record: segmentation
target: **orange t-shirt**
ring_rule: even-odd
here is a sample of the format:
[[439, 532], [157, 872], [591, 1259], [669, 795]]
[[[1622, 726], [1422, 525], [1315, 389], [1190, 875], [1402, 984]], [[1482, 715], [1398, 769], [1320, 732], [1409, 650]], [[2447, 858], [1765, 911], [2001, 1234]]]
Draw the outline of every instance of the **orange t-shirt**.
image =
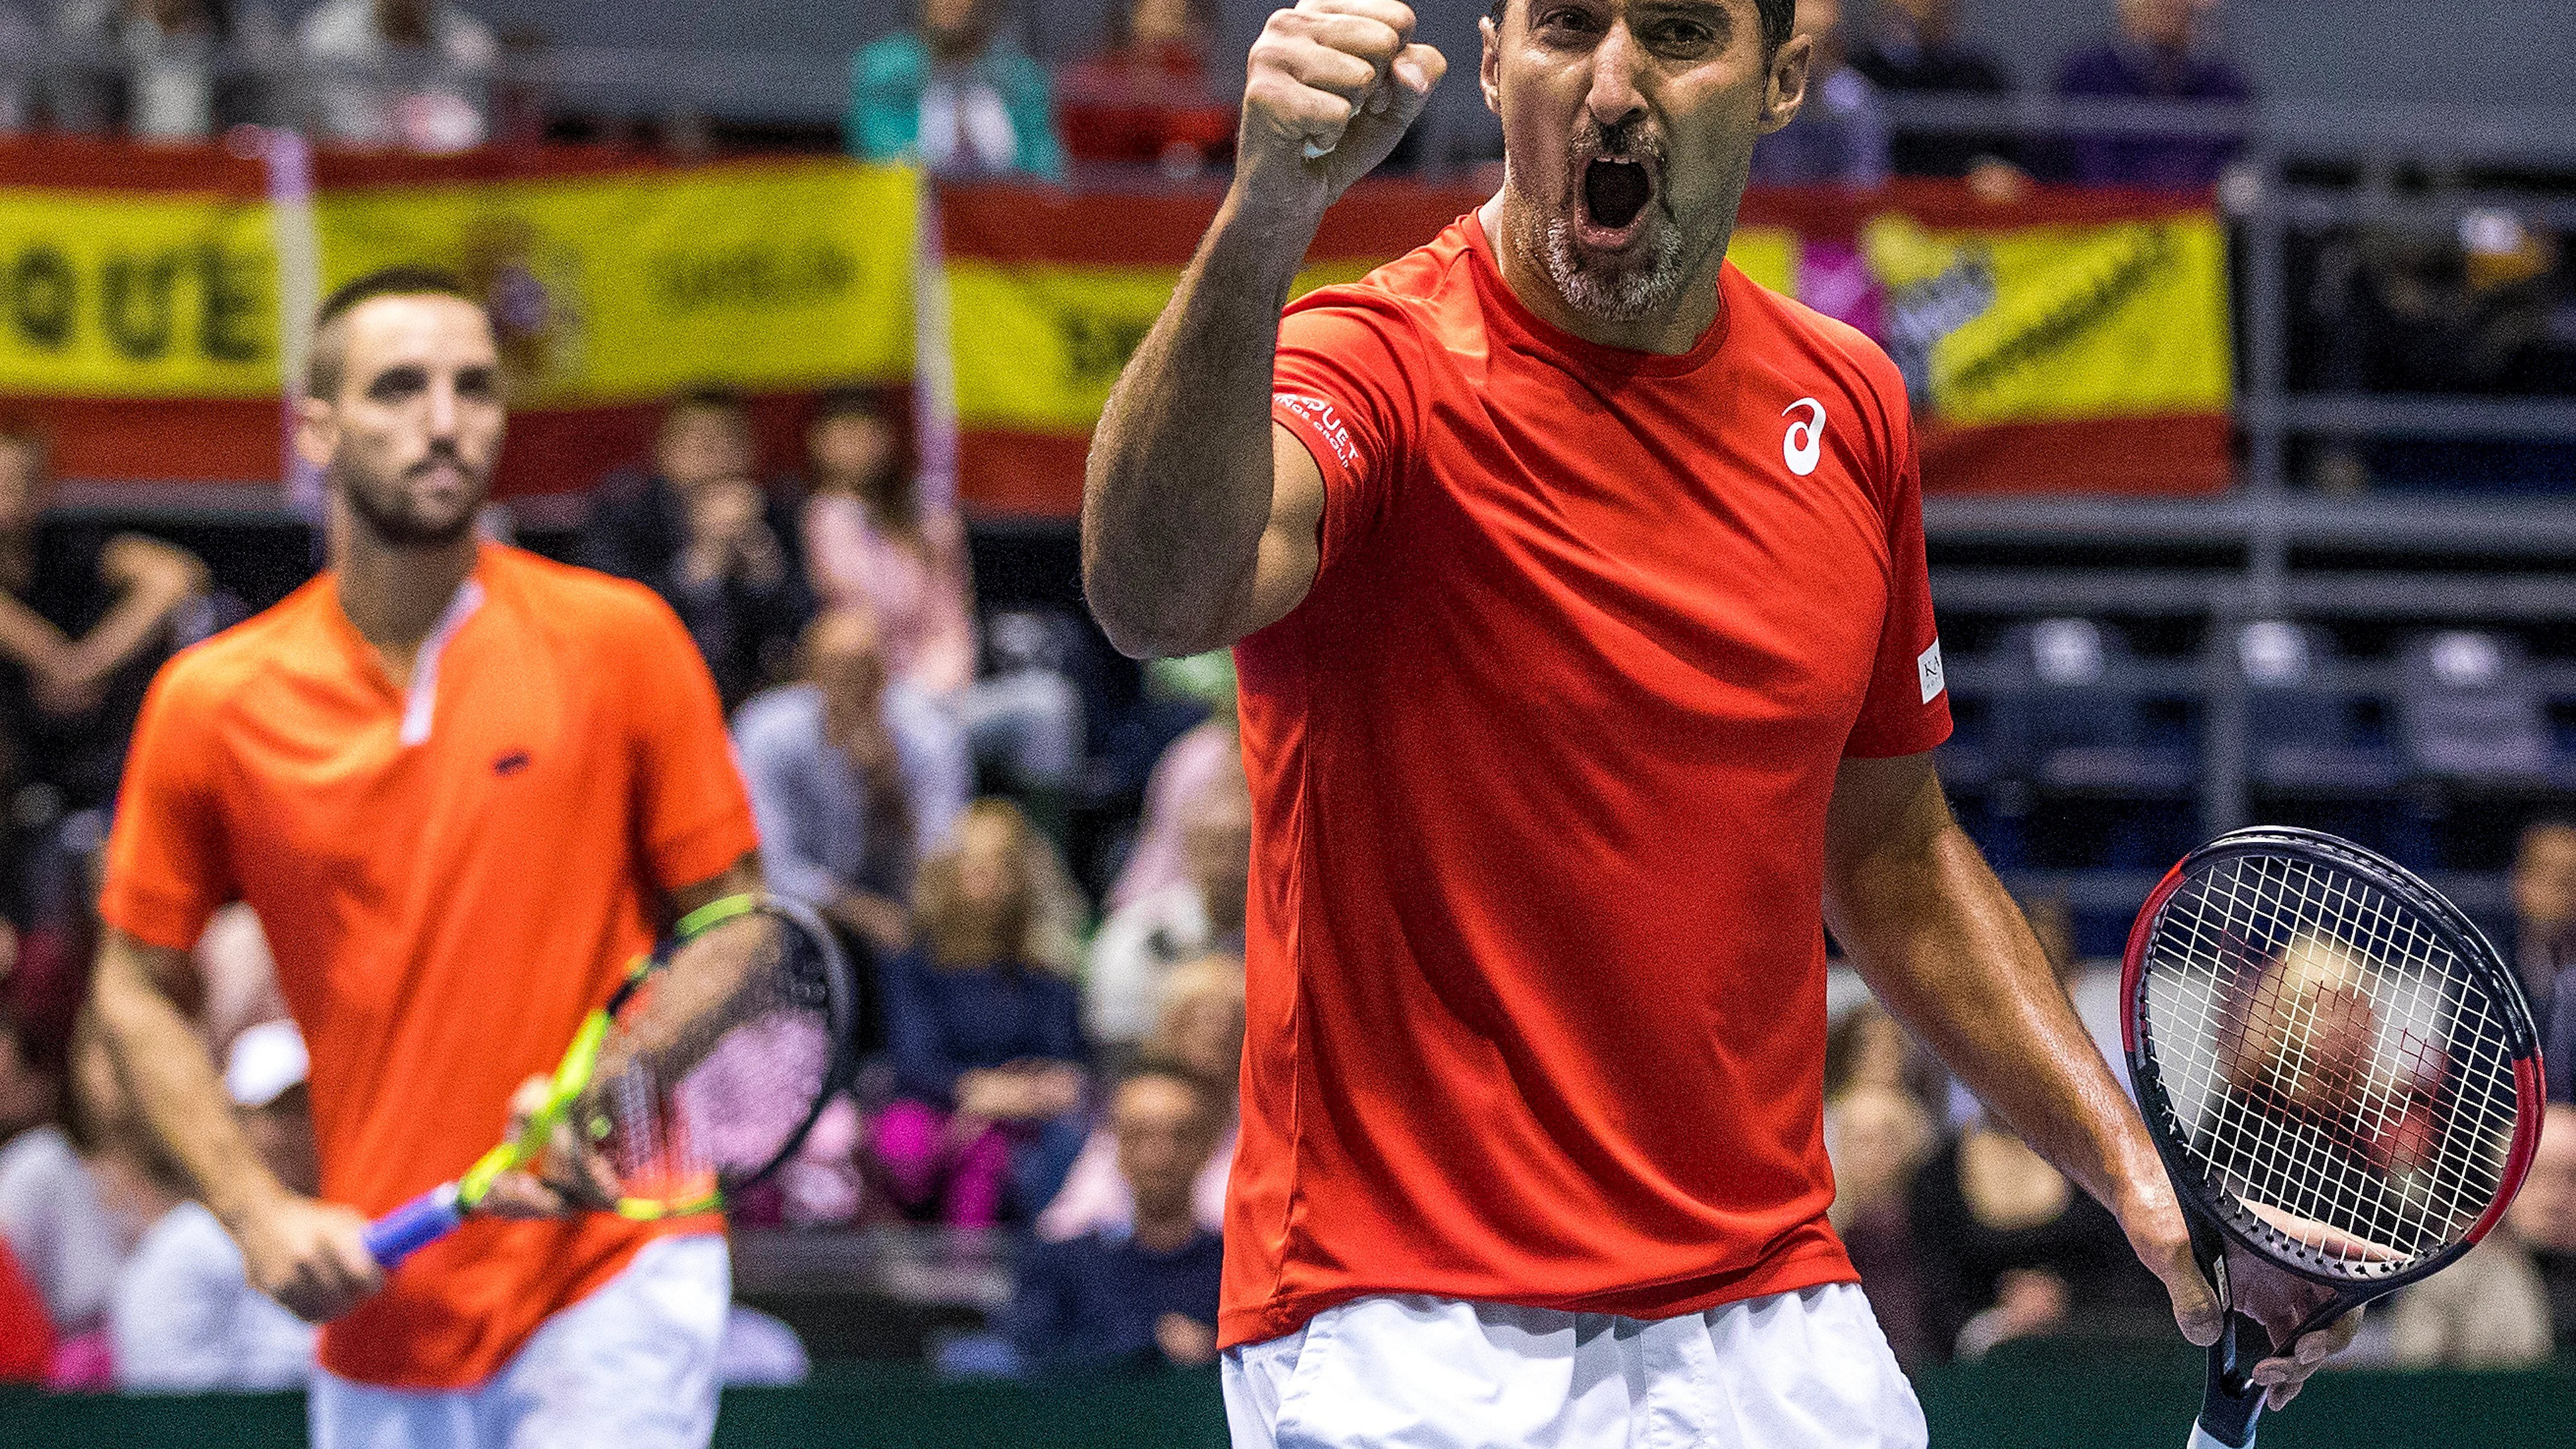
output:
[[[582, 1020], [652, 941], [651, 894], [711, 879], [755, 847], [756, 836], [711, 679], [679, 620], [645, 587], [488, 545], [415, 669], [416, 691], [399, 690], [341, 609], [335, 575], [325, 574], [262, 615], [172, 659], [155, 681], [136, 730], [110, 847], [101, 911], [108, 922], [151, 945], [187, 949], [218, 905], [246, 899], [266, 926], [284, 993], [311, 1049], [310, 1092], [325, 1198], [377, 1215], [458, 1174], [502, 1135], [510, 1093], [528, 1076], [551, 1071]], [[320, 1359], [334, 1373], [369, 1384], [416, 1389], [469, 1388], [502, 1367], [543, 1320], [610, 1278], [654, 1234], [715, 1229], [704, 1219], [648, 1227], [591, 1215], [542, 1223], [478, 1219], [405, 1262], [380, 1295], [324, 1329]]]
[[1689, 354], [1666, 357], [1600, 348], [1551, 328], [1511, 295], [1472, 216], [1357, 284], [1309, 293], [1284, 318], [1273, 415], [1308, 445], [1327, 484], [1319, 575], [1295, 611], [1237, 645], [1243, 745], [1256, 803], [1242, 1127], [1228, 1207], [1220, 1334], [1229, 1345], [1284, 1334], [1324, 1307], [1367, 1293], [1412, 1293], [1653, 1319], [1856, 1276], [1824, 1217], [1834, 1191], [1821, 1137], [1825, 967], [1821, 913], [1825, 813], [1843, 759], [1923, 752], [1947, 734], [1903, 378], [1867, 339], [1723, 269], [1720, 318]]

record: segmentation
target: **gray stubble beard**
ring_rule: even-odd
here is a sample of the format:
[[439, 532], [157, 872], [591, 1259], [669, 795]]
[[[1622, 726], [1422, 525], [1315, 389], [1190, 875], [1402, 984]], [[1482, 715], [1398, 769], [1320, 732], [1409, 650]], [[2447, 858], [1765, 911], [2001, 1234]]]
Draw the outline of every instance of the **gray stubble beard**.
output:
[[[1673, 305], [1692, 268], [1684, 250], [1683, 228], [1667, 213], [1667, 224], [1651, 233], [1645, 264], [1605, 274], [1602, 268], [1588, 266], [1574, 238], [1573, 197], [1562, 198], [1555, 214], [1542, 223], [1527, 206], [1513, 222], [1515, 247], [1540, 257], [1553, 284], [1570, 309], [1610, 324], [1628, 324], [1644, 320]], [[1521, 195], [1509, 158], [1505, 158], [1505, 187], [1512, 195]]]

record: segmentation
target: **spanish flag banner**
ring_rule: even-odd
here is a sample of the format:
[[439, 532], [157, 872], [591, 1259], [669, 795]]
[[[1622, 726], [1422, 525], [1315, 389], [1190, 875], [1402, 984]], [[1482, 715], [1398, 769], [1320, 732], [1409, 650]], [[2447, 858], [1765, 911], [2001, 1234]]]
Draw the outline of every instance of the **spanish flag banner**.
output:
[[[697, 383], [731, 384], [786, 421], [823, 384], [905, 384], [913, 371], [912, 293], [918, 174], [828, 159], [668, 167], [615, 152], [563, 148], [442, 158], [321, 156], [311, 222], [325, 289], [392, 262], [422, 262], [455, 269], [488, 303], [502, 342], [513, 416], [497, 486], [505, 494], [578, 491], [648, 447], [653, 417], [670, 392]], [[44, 138], [0, 146], [0, 395], [49, 424], [64, 476], [120, 481], [243, 482], [275, 479], [279, 467], [283, 340], [276, 240], [260, 162], [211, 147], [148, 148]]]
[[[2223, 229], [2201, 200], [2118, 193], [2040, 193], [2015, 206], [1991, 206], [1948, 184], [1901, 184], [1882, 193], [1779, 191], [1749, 197], [1729, 256], [1750, 278], [1860, 327], [1885, 344], [1905, 372], [1921, 426], [1927, 488], [2195, 493], [2222, 489], [2229, 479], [2230, 373]], [[1068, 516], [1078, 508], [1083, 448], [1119, 370], [1153, 322], [1221, 199], [1220, 194], [1077, 195], [1001, 186], [944, 187], [940, 201], [952, 313], [962, 497], [984, 512]], [[1421, 243], [1484, 199], [1475, 193], [1375, 181], [1354, 189], [1327, 217], [1295, 290], [1351, 279]]]

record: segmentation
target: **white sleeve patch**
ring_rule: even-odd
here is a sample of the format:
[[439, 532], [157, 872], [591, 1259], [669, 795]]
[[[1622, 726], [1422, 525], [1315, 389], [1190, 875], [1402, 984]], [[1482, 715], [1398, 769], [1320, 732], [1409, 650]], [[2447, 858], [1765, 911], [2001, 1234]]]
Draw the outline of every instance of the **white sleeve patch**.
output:
[[1922, 703], [1928, 704], [1944, 692], [1945, 686], [1943, 666], [1939, 642], [1936, 638], [1929, 647], [1919, 655], [1917, 661]]

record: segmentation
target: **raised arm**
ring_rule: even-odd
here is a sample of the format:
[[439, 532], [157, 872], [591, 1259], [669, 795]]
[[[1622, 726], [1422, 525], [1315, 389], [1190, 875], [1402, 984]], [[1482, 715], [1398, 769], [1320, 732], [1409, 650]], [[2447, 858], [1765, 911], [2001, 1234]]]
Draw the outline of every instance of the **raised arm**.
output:
[[[2186, 1337], [2206, 1345], [2219, 1331], [2218, 1304], [2193, 1259], [2187, 1225], [2152, 1140], [2058, 983], [2024, 916], [1950, 812], [1927, 754], [1880, 760], [1850, 759], [1842, 765], [1828, 816], [1825, 903], [1828, 923], [1880, 1000], [1928, 1043], [2017, 1134], [2117, 1217], [2141, 1261], [2164, 1282]], [[2265, 1359], [2255, 1375], [2284, 1403], [2326, 1354], [2349, 1343], [2356, 1325], [2348, 1320], [2301, 1339], [2297, 1355]]]
[[1273, 13], [1250, 54], [1234, 185], [1164, 312], [1130, 361], [1104, 412], [1089, 456], [1083, 514], [1083, 569], [1088, 602], [1113, 643], [1132, 656], [1184, 655], [1222, 646], [1288, 613], [1313, 583], [1324, 494], [1321, 475], [1302, 445], [1269, 418], [1279, 314], [1326, 208], [1394, 149], [1446, 68], [1437, 49], [1413, 42], [1414, 13], [1396, 0], [1303, 0], [1295, 9]]
[[117, 1071], [139, 1114], [195, 1186], [198, 1195], [241, 1247], [250, 1283], [298, 1315], [317, 1322], [343, 1313], [381, 1286], [382, 1276], [363, 1244], [364, 1217], [345, 1207], [305, 1198], [287, 1189], [266, 1167], [233, 1116], [219, 1071], [171, 995], [193, 970], [185, 953], [145, 943], [110, 927], [100, 948], [93, 982], [92, 1008]]

